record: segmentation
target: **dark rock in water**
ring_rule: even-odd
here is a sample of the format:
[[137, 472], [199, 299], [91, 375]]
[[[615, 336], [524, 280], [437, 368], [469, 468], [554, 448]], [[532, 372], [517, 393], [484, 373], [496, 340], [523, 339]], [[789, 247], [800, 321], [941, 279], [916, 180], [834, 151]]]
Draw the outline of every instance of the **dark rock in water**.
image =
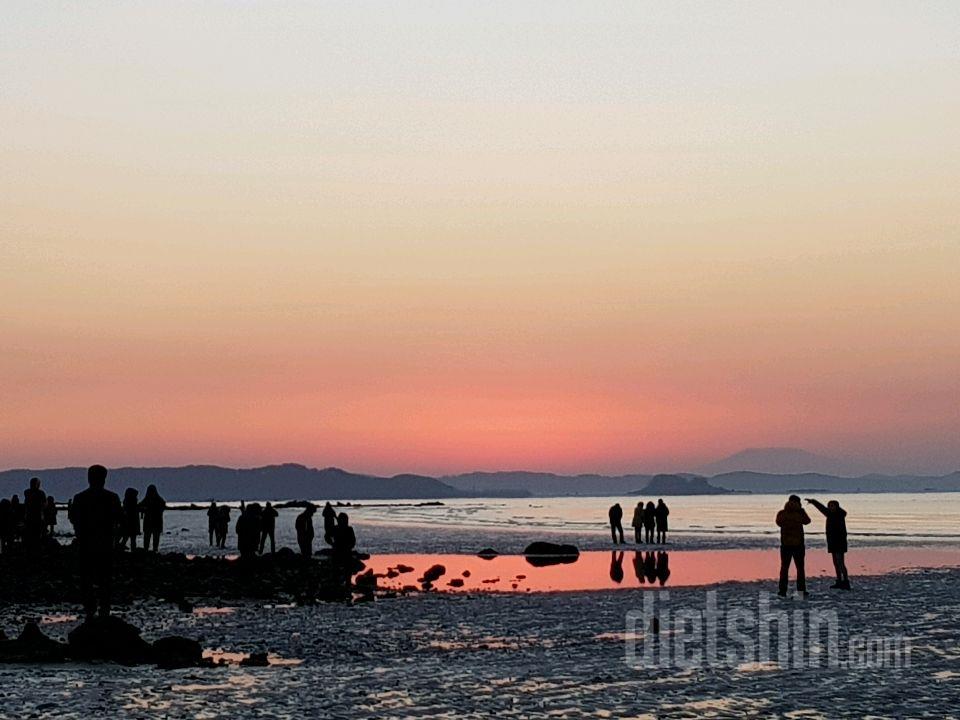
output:
[[66, 657], [66, 646], [44, 635], [35, 622], [26, 623], [25, 628], [16, 640], [0, 640], [0, 663], [54, 663], [63, 662]]
[[370, 569], [365, 572], [360, 574], [355, 577], [354, 582], [355, 586], [359, 589], [375, 589], [377, 584], [377, 578], [372, 569]]
[[246, 667], [265, 667], [269, 666], [269, 661], [267, 653], [263, 652], [253, 653], [241, 660], [240, 665]]
[[540, 567], [558, 564], [566, 564], [575, 562], [579, 557], [579, 550], [575, 545], [559, 544], [539, 541], [529, 544], [524, 552], [528, 563], [536, 567]]
[[471, 576], [471, 572], [469, 570], [465, 570], [461, 573], [464, 578], [468, 578]]
[[95, 660], [111, 661], [130, 665], [148, 663], [153, 660], [153, 649], [140, 635], [139, 629], [115, 616], [90, 618], [68, 634], [69, 654], [73, 659], [86, 661]]
[[414, 571], [414, 568], [410, 566], [402, 564], [397, 564], [396, 569], [397, 573], [403, 574], [404, 573], [408, 573]]
[[426, 570], [423, 575], [418, 581], [425, 584], [434, 582], [435, 581], [446, 573], [446, 569], [444, 565], [436, 564]]
[[449, 586], [454, 587], [464, 587], [464, 580], [461, 578], [452, 578], [448, 583]]
[[202, 648], [199, 642], [182, 636], [168, 636], [155, 641], [152, 646], [154, 663], [165, 669], [196, 667], [201, 664], [202, 656]]
[[478, 557], [485, 559], [491, 559], [499, 555], [497, 551], [491, 548], [485, 548], [477, 553]]

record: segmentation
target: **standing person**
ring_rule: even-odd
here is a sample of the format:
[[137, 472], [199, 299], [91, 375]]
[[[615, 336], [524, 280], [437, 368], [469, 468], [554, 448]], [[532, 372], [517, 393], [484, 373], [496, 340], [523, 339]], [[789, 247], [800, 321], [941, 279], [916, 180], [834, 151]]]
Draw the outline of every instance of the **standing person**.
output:
[[642, 541], [643, 519], [644, 513], [644, 505], [642, 500], [637, 503], [637, 504], [634, 510], [631, 525], [634, 529], [635, 541], [636, 544], [640, 544]]
[[625, 543], [622, 525], [623, 510], [618, 502], [609, 508], [608, 514], [612, 537], [614, 545], [618, 543], [618, 532], [619, 534], [619, 544]]
[[278, 516], [278, 511], [273, 507], [271, 502], [268, 501], [265, 506], [261, 515], [261, 531], [259, 547], [260, 555], [264, 552], [266, 541], [269, 537], [270, 543], [270, 550], [271, 554], [275, 554], [275, 523]]
[[38, 547], [43, 534], [43, 515], [46, 502], [46, 495], [41, 489], [40, 479], [35, 477], [29, 481], [29, 486], [24, 492], [23, 515], [24, 513], [23, 537], [25, 546], [31, 548]]
[[215, 501], [211, 501], [210, 505], [207, 511], [208, 525], [209, 545], [214, 546], [214, 537], [217, 527], [218, 513], [218, 509]]
[[332, 546], [333, 542], [333, 536], [337, 521], [337, 516], [336, 512], [329, 501], [325, 505], [322, 514], [324, 525], [324, 539], [327, 544]]
[[4, 553], [8, 552], [12, 543], [13, 535], [13, 519], [10, 499], [4, 498], [0, 500], [0, 553]]
[[136, 549], [137, 538], [140, 534], [140, 510], [138, 496], [138, 491], [134, 488], [127, 488], [122, 503], [122, 514], [120, 534], [121, 534], [120, 547], [124, 549], [129, 538], [131, 551]]
[[645, 542], [652, 544], [654, 541], [654, 531], [656, 520], [656, 509], [654, 504], [652, 501], [648, 501], [644, 509], [643, 518], [643, 522], [645, 534]]
[[666, 534], [668, 530], [668, 523], [669, 509], [662, 499], [659, 499], [655, 510], [655, 518], [657, 543], [666, 543]]
[[804, 560], [805, 554], [804, 532], [803, 526], [812, 522], [801, 505], [800, 498], [795, 495], [790, 495], [783, 509], [776, 515], [776, 523], [781, 532], [781, 545], [780, 550], [781, 562], [778, 593], [779, 597], [785, 597], [787, 592], [789, 571], [791, 561], [795, 564], [797, 576], [797, 590], [805, 597], [809, 596], [806, 589]]
[[88, 620], [98, 611], [101, 616], [110, 615], [110, 605], [112, 562], [117, 525], [121, 510], [120, 500], [116, 493], [104, 489], [108, 470], [99, 464], [88, 468], [88, 488], [74, 496], [70, 509], [70, 519], [75, 529], [84, 609]]
[[347, 513], [340, 513], [337, 517], [335, 526], [332, 537], [332, 546], [333, 556], [335, 560], [343, 561], [349, 559], [356, 545], [356, 538], [354, 530], [349, 524], [349, 519]]
[[312, 547], [314, 536], [313, 516], [314, 516], [316, 509], [314, 505], [310, 504], [298, 515], [295, 521], [295, 528], [299, 547], [302, 555], [306, 558], [310, 558], [312, 554]]
[[248, 559], [256, 556], [258, 550], [261, 532], [260, 515], [261, 508], [257, 502], [245, 506], [236, 524], [236, 529], [238, 548], [241, 559]]
[[225, 549], [226, 539], [228, 534], [231, 511], [229, 505], [221, 505], [218, 509], [216, 531], [216, 545], [221, 549]]
[[55, 499], [52, 495], [48, 495], [43, 514], [44, 534], [48, 537], [53, 537], [57, 523], [57, 519], [58, 511]]
[[151, 544], [154, 552], [158, 552], [159, 541], [163, 528], [163, 517], [166, 507], [165, 501], [159, 494], [155, 485], [151, 484], [147, 489], [143, 500], [140, 505], [143, 521], [144, 548], [149, 551]]
[[23, 536], [24, 520], [24, 508], [21, 502], [18, 494], [14, 494], [10, 499], [11, 511], [11, 516], [12, 536], [14, 540], [22, 540]]
[[845, 522], [846, 512], [836, 500], [830, 500], [826, 507], [815, 499], [807, 498], [807, 502], [817, 508], [826, 518], [826, 528], [827, 550], [832, 557], [837, 579], [835, 584], [830, 588], [850, 590], [850, 584], [844, 557], [848, 549], [847, 540], [847, 532]]

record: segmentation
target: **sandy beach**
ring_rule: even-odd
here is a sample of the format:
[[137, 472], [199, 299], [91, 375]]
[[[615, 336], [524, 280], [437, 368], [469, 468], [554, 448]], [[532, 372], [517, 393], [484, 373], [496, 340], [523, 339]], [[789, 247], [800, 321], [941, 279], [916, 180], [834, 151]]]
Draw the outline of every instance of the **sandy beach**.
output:
[[[276, 664], [261, 669], [236, 666], [183, 670], [94, 665], [0, 666], [0, 718], [85, 718], [99, 715], [138, 718], [333, 717], [515, 717], [730, 718], [953, 717], [960, 697], [959, 569], [901, 569], [867, 577], [856, 576], [852, 592], [830, 591], [827, 576], [810, 580], [811, 598], [771, 599], [775, 582], [723, 582], [702, 586], [629, 588], [631, 546], [625, 546], [627, 579], [624, 589], [576, 592], [454, 593], [432, 591], [351, 604], [325, 603], [303, 607], [281, 602], [244, 602], [183, 612], [170, 602], [138, 602], [116, 611], [150, 638], [172, 633], [199, 638], [206, 649], [233, 658], [245, 653], [268, 651]], [[812, 667], [808, 656], [797, 666], [794, 656], [764, 661], [748, 654], [726, 658], [727, 641], [720, 639], [721, 660], [685, 666], [677, 658], [643, 663], [644, 643], [672, 644], [682, 627], [668, 618], [705, 608], [709, 590], [722, 611], [737, 610], [757, 615], [762, 603], [793, 618], [815, 612], [835, 613], [843, 666]], [[79, 608], [6, 606], [0, 612], [0, 625], [10, 636], [28, 619], [40, 619], [44, 632], [60, 639], [76, 624]], [[897, 656], [851, 655], [851, 638], [898, 639]], [[889, 547], [889, 553], [922, 565], [924, 546]], [[661, 626], [656, 636], [642, 613], [653, 596]], [[680, 577], [683, 556], [694, 549], [673, 547], [671, 559]], [[409, 549], [428, 554], [435, 542], [408, 543]], [[516, 537], [509, 533], [492, 538], [509, 550]], [[938, 544], [929, 552], [949, 554], [955, 547]], [[768, 568], [774, 572], [777, 558], [771, 549]], [[458, 546], [477, 545], [471, 533]], [[859, 563], [854, 552], [849, 561], [854, 575]], [[872, 547], [871, 556], [883, 557], [883, 548]], [[455, 530], [443, 535], [448, 550]], [[374, 532], [363, 536], [379, 547]], [[717, 563], [725, 556], [715, 548]]]

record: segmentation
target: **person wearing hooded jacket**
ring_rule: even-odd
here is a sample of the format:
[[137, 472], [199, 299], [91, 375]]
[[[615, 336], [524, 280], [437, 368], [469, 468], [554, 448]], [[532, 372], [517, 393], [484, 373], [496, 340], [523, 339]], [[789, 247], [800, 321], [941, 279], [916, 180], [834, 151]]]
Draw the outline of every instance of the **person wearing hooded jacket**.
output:
[[805, 551], [804, 531], [803, 526], [810, 523], [811, 519], [803, 508], [799, 497], [791, 494], [783, 509], [776, 515], [776, 524], [780, 528], [781, 540], [780, 554], [781, 560], [778, 594], [781, 598], [786, 596], [788, 585], [789, 570], [791, 562], [795, 565], [797, 575], [796, 588], [805, 598], [808, 594], [806, 589], [804, 559]]
[[837, 500], [830, 500], [826, 506], [812, 498], [806, 498], [807, 502], [817, 508], [826, 518], [826, 528], [827, 550], [832, 557], [837, 579], [831, 589], [850, 589], [850, 584], [844, 557], [847, 550], [847, 532], [845, 523], [846, 511], [842, 508]]

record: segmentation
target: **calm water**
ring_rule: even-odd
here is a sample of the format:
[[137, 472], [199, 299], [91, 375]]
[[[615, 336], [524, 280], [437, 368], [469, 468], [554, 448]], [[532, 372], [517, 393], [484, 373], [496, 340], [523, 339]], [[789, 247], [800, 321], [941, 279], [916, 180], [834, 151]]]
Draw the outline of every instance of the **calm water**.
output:
[[[559, 498], [491, 499], [466, 499], [444, 500], [442, 506], [423, 506], [414, 501], [396, 501], [392, 506], [361, 503], [362, 507], [352, 510], [350, 515], [363, 522], [415, 526], [437, 525], [470, 528], [530, 528], [594, 534], [606, 530], [607, 509], [618, 500], [624, 508], [624, 525], [627, 532], [637, 498], [583, 497]], [[933, 539], [940, 538], [960, 539], [960, 493], [932, 493], [928, 494], [853, 494], [836, 496], [848, 513], [848, 532], [854, 535]], [[737, 536], [775, 534], [774, 517], [787, 499], [782, 495], [752, 495], [665, 497], [671, 510], [670, 527], [672, 533], [685, 534], [717, 533]], [[808, 508], [813, 522], [811, 530], [822, 530], [823, 517], [813, 508]], [[818, 496], [818, 501], [827, 502], [828, 496]]]

